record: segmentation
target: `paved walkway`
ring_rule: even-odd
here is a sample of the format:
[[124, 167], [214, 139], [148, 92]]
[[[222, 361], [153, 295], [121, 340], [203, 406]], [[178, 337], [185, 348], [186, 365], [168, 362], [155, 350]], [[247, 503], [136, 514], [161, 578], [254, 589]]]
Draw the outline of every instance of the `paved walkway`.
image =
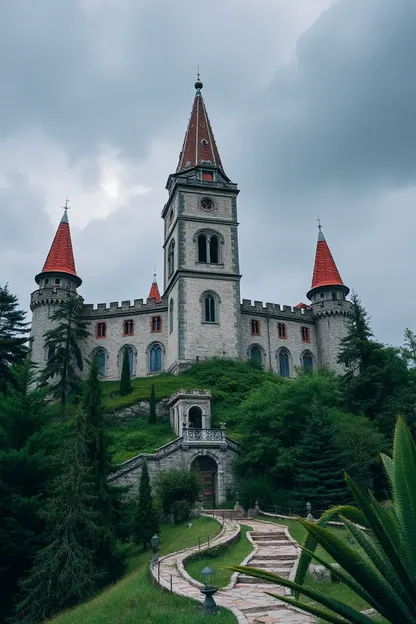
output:
[[[228, 608], [236, 615], [239, 624], [311, 624], [316, 621], [313, 617], [295, 609], [266, 594], [265, 591], [272, 591], [276, 594], [284, 595], [285, 589], [281, 586], [267, 584], [245, 575], [233, 574], [230, 584], [216, 593], [215, 598], [218, 605]], [[277, 573], [288, 578], [292, 578], [299, 553], [299, 549], [295, 541], [290, 537], [287, 527], [268, 522], [243, 518], [236, 520], [222, 516], [217, 518], [223, 523], [223, 530], [211, 543], [211, 547], [232, 541], [239, 533], [239, 523], [249, 526], [254, 529], [247, 534], [253, 545], [253, 552], [241, 563]], [[192, 598], [202, 602], [203, 597], [199, 589], [203, 586], [188, 575], [184, 569], [183, 562], [193, 553], [198, 551], [198, 546], [161, 558], [159, 567], [152, 567], [152, 574], [161, 586], [178, 594]]]

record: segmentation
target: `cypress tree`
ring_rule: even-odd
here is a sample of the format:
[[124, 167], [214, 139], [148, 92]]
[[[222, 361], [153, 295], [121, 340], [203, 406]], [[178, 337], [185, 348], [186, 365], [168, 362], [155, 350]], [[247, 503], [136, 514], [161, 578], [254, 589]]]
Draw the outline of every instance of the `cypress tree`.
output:
[[121, 375], [120, 382], [120, 387], [119, 391], [121, 396], [124, 396], [130, 393], [132, 390], [130, 374], [130, 368], [128, 351], [125, 347], [123, 354], [123, 358]]
[[150, 424], [154, 424], [157, 422], [156, 405], [156, 401], [154, 384], [152, 384], [151, 390], [150, 401], [149, 422]]
[[52, 417], [45, 399], [46, 391], [36, 388], [36, 379], [31, 362], [25, 360], [20, 366], [10, 370], [12, 377], [6, 394], [0, 394], [0, 572], [0, 584], [2, 595], [0, 602], [0, 621], [4, 622], [11, 615], [18, 588], [18, 583], [27, 573], [32, 563], [33, 557], [43, 544], [44, 521], [38, 515], [44, 501], [44, 493], [54, 468], [47, 454], [48, 442], [42, 430]]
[[295, 496], [301, 509], [306, 509], [306, 503], [310, 502], [312, 506], [312, 513], [318, 513], [332, 506], [349, 503], [350, 497], [344, 478], [344, 471], [347, 459], [345, 452], [338, 447], [335, 442], [332, 425], [327, 409], [321, 406], [314, 400], [301, 441], [297, 465], [296, 488]]
[[75, 431], [63, 457], [62, 474], [56, 479], [52, 494], [41, 514], [46, 523], [45, 541], [47, 545], [39, 551], [35, 557], [33, 566], [28, 577], [20, 584], [24, 595], [17, 607], [17, 618], [20, 624], [37, 624], [66, 608], [71, 607], [89, 598], [98, 587], [100, 578], [95, 559], [95, 551], [103, 536], [95, 503], [94, 480], [87, 456], [87, 446], [85, 436], [85, 414], [79, 409], [75, 423]]
[[159, 533], [159, 524], [158, 515], [153, 505], [153, 501], [150, 483], [148, 468], [146, 461], [144, 461], [141, 475], [138, 501], [134, 529], [134, 536], [137, 544], [142, 544], [145, 550], [149, 545], [151, 538], [155, 533]]
[[26, 313], [22, 310], [18, 309], [18, 302], [17, 297], [10, 293], [7, 283], [4, 287], [0, 287], [0, 392], [4, 392], [8, 383], [13, 377], [11, 367], [20, 363], [27, 353], [27, 339], [25, 335], [29, 332], [28, 326], [31, 324], [25, 321], [25, 317]]

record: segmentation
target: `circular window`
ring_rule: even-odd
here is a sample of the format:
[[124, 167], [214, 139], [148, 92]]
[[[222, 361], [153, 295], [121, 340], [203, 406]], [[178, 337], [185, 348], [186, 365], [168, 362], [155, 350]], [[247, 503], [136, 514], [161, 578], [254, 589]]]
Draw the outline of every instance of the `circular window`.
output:
[[211, 199], [207, 198], [204, 198], [201, 202], [201, 209], [205, 211], [212, 211], [214, 208], [214, 203]]
[[201, 143], [203, 146], [203, 147], [207, 147], [208, 145], [209, 144], [207, 139], [203, 139], [202, 138]]

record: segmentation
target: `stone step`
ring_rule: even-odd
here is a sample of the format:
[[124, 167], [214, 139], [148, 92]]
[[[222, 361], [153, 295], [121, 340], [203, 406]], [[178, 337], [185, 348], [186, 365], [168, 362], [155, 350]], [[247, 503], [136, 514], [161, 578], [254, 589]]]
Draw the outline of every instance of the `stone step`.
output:
[[264, 614], [265, 612], [282, 610], [288, 607], [284, 604], [276, 602], [275, 604], [270, 604], [262, 606], [257, 605], [257, 606], [241, 609], [244, 614], [257, 615]]
[[[256, 577], [252, 577], [248, 575], [242, 574], [238, 574], [237, 584], [273, 584], [263, 579], [260, 579]], [[289, 578], [290, 570], [284, 569], [277, 569], [272, 572], [284, 578]]]
[[254, 531], [253, 530], [252, 535], [259, 536], [281, 535], [286, 535], [286, 532], [282, 530], [276, 530], [274, 531], [263, 532], [259, 531]]
[[280, 541], [284, 540], [285, 541], [290, 541], [285, 533], [279, 534], [281, 533], [260, 534], [251, 533], [251, 536], [254, 541]]
[[295, 562], [297, 557], [296, 553], [290, 554], [281, 554], [277, 553], [273, 555], [268, 554], [257, 553], [249, 562], [256, 561], [260, 561], [264, 562], [273, 561], [277, 561], [282, 563], [286, 561], [290, 561], [291, 563]]
[[260, 560], [250, 560], [248, 564], [249, 566], [258, 568], [262, 569], [265, 568], [291, 568], [294, 564], [296, 560], [288, 560], [280, 561], [266, 560], [268, 561]]
[[286, 539], [282, 539], [264, 540], [264, 538], [260, 538], [262, 539], [255, 539], [253, 540], [256, 544], [269, 547], [274, 545], [279, 546], [279, 549], [282, 545], [285, 546], [290, 546], [293, 544]]

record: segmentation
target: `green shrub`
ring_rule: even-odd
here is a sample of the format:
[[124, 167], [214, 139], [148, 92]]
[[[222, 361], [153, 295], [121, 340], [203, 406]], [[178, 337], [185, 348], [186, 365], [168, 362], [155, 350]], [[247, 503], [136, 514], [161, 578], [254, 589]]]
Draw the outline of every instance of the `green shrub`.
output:
[[174, 503], [181, 501], [186, 501], [192, 507], [196, 501], [200, 492], [201, 488], [196, 471], [183, 469], [171, 469], [173, 470], [161, 471], [157, 476], [156, 485], [156, 489], [161, 502], [164, 513], [168, 514], [172, 512]]
[[188, 501], [184, 500], [175, 501], [171, 507], [171, 511], [172, 511], [175, 524], [181, 524], [189, 519], [192, 506]]
[[260, 506], [271, 504], [273, 497], [273, 492], [270, 480], [266, 477], [252, 477], [246, 479], [239, 484], [239, 502], [245, 510], [255, 507], [254, 506], [257, 499], [259, 502]]

